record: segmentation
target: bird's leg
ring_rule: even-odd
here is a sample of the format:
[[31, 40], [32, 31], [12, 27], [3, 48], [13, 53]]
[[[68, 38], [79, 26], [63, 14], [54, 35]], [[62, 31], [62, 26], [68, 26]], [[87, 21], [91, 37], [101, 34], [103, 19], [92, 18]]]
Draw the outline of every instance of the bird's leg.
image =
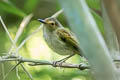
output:
[[76, 54], [72, 54], [68, 56], [56, 62], [64, 62]]
[[60, 65], [63, 65], [61, 64], [76, 54], [72, 54], [60, 60], [54, 62], [54, 66], [57, 66], [55, 65], [59, 62]]

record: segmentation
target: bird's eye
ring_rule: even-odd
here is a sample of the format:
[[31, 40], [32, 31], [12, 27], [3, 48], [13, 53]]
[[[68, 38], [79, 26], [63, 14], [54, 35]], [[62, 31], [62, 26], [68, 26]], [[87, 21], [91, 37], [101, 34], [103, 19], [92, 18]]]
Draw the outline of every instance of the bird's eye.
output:
[[51, 25], [54, 25], [54, 23], [51, 23]]

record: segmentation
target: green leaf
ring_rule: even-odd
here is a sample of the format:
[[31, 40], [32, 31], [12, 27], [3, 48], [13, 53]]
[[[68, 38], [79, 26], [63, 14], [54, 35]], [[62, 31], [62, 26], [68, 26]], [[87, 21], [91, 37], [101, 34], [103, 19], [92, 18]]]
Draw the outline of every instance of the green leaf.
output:
[[87, 3], [89, 7], [96, 10], [100, 10], [100, 0], [86, 0]]
[[24, 11], [29, 14], [30, 12], [31, 14], [36, 7], [39, 1], [40, 0], [26, 0], [24, 7]]
[[97, 80], [117, 80], [116, 74], [116, 70], [114, 69], [116, 69], [115, 65], [114, 65], [108, 49], [106, 44], [105, 43], [104, 39], [100, 33], [100, 32], [96, 23], [92, 15], [91, 14], [89, 9], [85, 1], [86, 0], [59, 0], [60, 5], [61, 5], [63, 9], [64, 7], [64, 12], [69, 23], [71, 28], [76, 35], [79, 41], [80, 45], [79, 45], [81, 49], [84, 53], [83, 54], [87, 59], [91, 67], [91, 71], [95, 74], [93, 74], [96, 79]]
[[18, 8], [12, 4], [8, 3], [9, 2], [0, 1], [0, 9], [4, 11], [18, 16], [22, 17], [26, 16], [26, 14]]
[[101, 17], [102, 16], [99, 16], [96, 12], [95, 13], [92, 9], [91, 12], [96, 22], [101, 33], [104, 35], [104, 28], [103, 21]]

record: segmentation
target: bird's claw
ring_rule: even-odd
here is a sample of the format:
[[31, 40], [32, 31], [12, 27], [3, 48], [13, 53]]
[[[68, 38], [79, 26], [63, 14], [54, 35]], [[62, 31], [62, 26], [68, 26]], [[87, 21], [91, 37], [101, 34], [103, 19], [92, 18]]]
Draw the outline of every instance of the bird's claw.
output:
[[58, 61], [54, 61], [53, 64], [54, 67], [58, 67], [59, 66], [60, 68], [65, 61], [64, 60], [60, 60]]

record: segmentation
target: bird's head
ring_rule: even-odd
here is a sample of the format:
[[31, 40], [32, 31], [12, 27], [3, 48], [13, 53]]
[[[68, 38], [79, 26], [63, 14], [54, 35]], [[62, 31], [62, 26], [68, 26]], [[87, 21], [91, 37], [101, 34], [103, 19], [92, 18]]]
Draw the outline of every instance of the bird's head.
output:
[[58, 22], [58, 20], [54, 18], [49, 17], [51, 18], [42, 19], [38, 19], [38, 21], [39, 21], [45, 25], [45, 27], [49, 29], [50, 30], [55, 30], [62, 25]]

